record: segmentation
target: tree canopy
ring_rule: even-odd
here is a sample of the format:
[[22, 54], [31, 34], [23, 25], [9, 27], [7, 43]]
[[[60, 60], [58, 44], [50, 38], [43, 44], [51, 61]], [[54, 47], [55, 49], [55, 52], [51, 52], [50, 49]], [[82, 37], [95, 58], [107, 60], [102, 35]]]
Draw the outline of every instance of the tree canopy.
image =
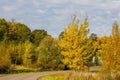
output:
[[88, 61], [91, 56], [92, 56], [91, 53], [87, 53], [87, 49], [85, 49], [89, 46], [90, 42], [91, 41], [87, 41], [89, 31], [88, 26], [88, 20], [86, 17], [83, 24], [80, 24], [78, 18], [77, 20], [75, 15], [72, 21], [68, 26], [68, 27], [64, 29], [63, 36], [60, 40], [60, 43], [59, 44], [62, 49], [61, 54], [64, 56], [63, 63], [67, 65], [69, 68], [79, 70], [84, 70], [88, 68]]
[[0, 73], [5, 71], [9, 71], [12, 69], [13, 65], [20, 65], [26, 67], [35, 68], [39, 68], [43, 70], [60, 70], [67, 69], [84, 70], [88, 70], [90, 66], [98, 66], [98, 65], [102, 66], [104, 71], [112, 72], [116, 72], [120, 70], [120, 30], [119, 26], [117, 22], [114, 23], [112, 27], [112, 31], [111, 35], [107, 36], [99, 36], [98, 37], [96, 33], [91, 33], [91, 35], [89, 34], [90, 32], [88, 20], [88, 16], [84, 19], [83, 23], [80, 23], [79, 19], [77, 19], [75, 15], [72, 20], [66, 28], [60, 34], [57, 39], [53, 37], [49, 34], [48, 34], [46, 30], [42, 29], [36, 29], [31, 31], [29, 27], [26, 25], [22, 23], [13, 21], [8, 21], [4, 19], [0, 19]]

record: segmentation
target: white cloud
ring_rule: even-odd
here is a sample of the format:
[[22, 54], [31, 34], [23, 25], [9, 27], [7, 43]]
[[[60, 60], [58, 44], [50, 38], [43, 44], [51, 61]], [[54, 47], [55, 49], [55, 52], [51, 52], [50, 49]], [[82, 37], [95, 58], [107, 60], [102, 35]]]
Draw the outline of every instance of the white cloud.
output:
[[98, 20], [96, 18], [92, 18], [92, 21], [96, 22], [94, 21]]
[[40, 9], [38, 9], [35, 11], [39, 14], [43, 14], [47, 11]]
[[[85, 5], [94, 5], [94, 3], [97, 1], [91, 0], [71, 0], [72, 3]], [[92, 3], [93, 4], [91, 4], [91, 3]]]
[[40, 2], [35, 0], [32, 1], [33, 5], [38, 6], [40, 5]]
[[7, 5], [5, 6], [4, 6], [1, 8], [5, 11], [12, 11], [16, 9], [16, 8], [17, 7], [13, 6], [9, 5], [11, 6]]
[[110, 12], [112, 11], [108, 10], [105, 12], [109, 15], [112, 13]]
[[73, 8], [66, 8], [56, 9], [57, 8], [53, 9], [53, 12], [58, 15], [64, 15], [73, 14], [74, 10]]
[[118, 21], [118, 18], [116, 17], [111, 19], [114, 21], [112, 22], [117, 21]]
[[118, 17], [120, 18], [120, 13], [118, 13]]
[[120, 3], [120, 0], [112, 0], [112, 2], [118, 3], [119, 1]]
[[17, 2], [23, 2], [25, 0], [17, 0]]
[[71, 0], [44, 0], [45, 3], [58, 4], [69, 2]]
[[120, 1], [110, 1], [112, 2], [102, 3], [101, 3], [100, 7], [103, 9], [111, 10], [115, 9], [119, 9], [120, 7]]

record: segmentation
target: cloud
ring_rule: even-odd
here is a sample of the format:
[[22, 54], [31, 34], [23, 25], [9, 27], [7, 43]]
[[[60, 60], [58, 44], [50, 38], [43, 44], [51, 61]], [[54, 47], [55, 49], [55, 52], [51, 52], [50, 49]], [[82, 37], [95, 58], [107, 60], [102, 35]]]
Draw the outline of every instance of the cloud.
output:
[[111, 10], [115, 9], [119, 9], [120, 7], [120, 1], [110, 1], [112, 2], [102, 3], [101, 3], [100, 7], [103, 9]]
[[2, 7], [3, 10], [9, 12], [7, 11], [12, 11], [16, 9], [16, 7], [11, 5], [7, 5]]
[[16, 0], [17, 2], [21, 3], [25, 0]]
[[[92, 32], [96, 32], [98, 34], [102, 35], [107, 33], [111, 26], [110, 26], [113, 22], [113, 20], [117, 18], [118, 22], [120, 22], [120, 10], [119, 12], [120, 6], [120, 1], [118, 0], [10, 0], [12, 1], [6, 0], [0, 0], [0, 8], [1, 12], [0, 13], [0, 17], [3, 17], [9, 19], [15, 18], [17, 21], [21, 21], [27, 25], [32, 29], [39, 28], [46, 29], [50, 34], [55, 36], [60, 34], [59, 33], [63, 30], [64, 26], [65, 28], [70, 21], [73, 15], [76, 14], [80, 20], [81, 21], [82, 19], [82, 22], [86, 15], [87, 16], [89, 17], [89, 21], [90, 27]], [[9, 11], [9, 15], [8, 13]]]
[[32, 1], [33, 5], [38, 6], [40, 5], [40, 2], [39, 2], [35, 0]]
[[118, 17], [120, 18], [120, 13], [118, 13]]
[[38, 9], [35, 11], [39, 14], [43, 14], [47, 11], [40, 9]]
[[42, 1], [46, 3], [49, 4], [47, 3], [52, 4], [61, 4], [66, 3], [72, 0], [44, 0]]
[[109, 15], [112, 14], [110, 10], [107, 10], [106, 13], [107, 14]]

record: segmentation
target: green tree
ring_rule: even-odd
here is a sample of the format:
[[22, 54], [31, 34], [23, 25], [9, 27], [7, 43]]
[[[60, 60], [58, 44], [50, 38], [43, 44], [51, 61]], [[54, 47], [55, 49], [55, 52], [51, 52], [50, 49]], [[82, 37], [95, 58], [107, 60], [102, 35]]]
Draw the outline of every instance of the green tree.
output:
[[2, 41], [11, 42], [9, 41], [16, 42], [20, 42], [20, 41], [24, 42], [25, 40], [29, 40], [30, 38], [31, 31], [30, 30], [25, 24], [22, 24], [17, 22], [11, 21], [13, 22], [7, 21], [4, 19], [0, 19], [0, 40]]
[[34, 43], [37, 47], [41, 41], [44, 37], [48, 35], [47, 32], [48, 31], [42, 30], [34, 30], [33, 32], [32, 30], [31, 37], [31, 42]]
[[98, 36], [97, 38], [97, 34], [93, 33], [89, 36], [88, 42], [89, 40], [90, 43], [88, 47], [87, 45], [87, 51], [90, 55], [91, 52], [92, 55], [89, 61], [89, 65], [94, 66], [92, 65], [97, 65], [95, 66], [100, 65], [98, 57], [99, 59], [99, 56], [97, 54], [98, 48], [95, 48], [97, 47], [93, 45], [97, 42]]
[[37, 61], [41, 68], [42, 66], [43, 69], [47, 69], [51, 70], [52, 68], [52, 70], [59, 69], [63, 69], [64, 67], [64, 66], [61, 61], [62, 55], [60, 53], [60, 49], [58, 45], [58, 40], [53, 38], [50, 36], [46, 36], [41, 42], [38, 48], [37, 49], [38, 57]]
[[59, 36], [57, 37], [60, 39], [64, 38], [63, 37], [64, 32], [61, 32]]
[[8, 26], [8, 22], [4, 19], [0, 19], [0, 41], [6, 40], [7, 33], [8, 29], [7, 31], [9, 24]]
[[93, 33], [92, 33], [89, 38], [95, 41], [97, 38], [97, 34]]
[[22, 60], [23, 62], [22, 56], [24, 53], [24, 48], [23, 44], [25, 43], [20, 43], [14, 44], [16, 43], [12, 42], [10, 44], [11, 53], [10, 51], [11, 59], [12, 63], [18, 65], [22, 65]]
[[21, 41], [24, 42], [30, 40], [31, 32], [32, 31], [28, 28], [30, 27], [28, 27], [24, 24], [20, 23], [16, 23], [17, 31], [16, 35], [17, 33], [17, 38], [20, 43]]

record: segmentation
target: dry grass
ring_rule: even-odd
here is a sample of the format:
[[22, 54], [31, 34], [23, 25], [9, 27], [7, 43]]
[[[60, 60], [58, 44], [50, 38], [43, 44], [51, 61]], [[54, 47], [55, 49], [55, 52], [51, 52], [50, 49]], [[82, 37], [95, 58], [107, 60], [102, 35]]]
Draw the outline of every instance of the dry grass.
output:
[[96, 72], [98, 73], [88, 72], [81, 72], [77, 71], [74, 71], [67, 73], [63, 75], [60, 74], [59, 76], [59, 74], [57, 75], [46, 76], [41, 79], [38, 80], [120, 80], [120, 74], [116, 73], [111, 73], [113, 74], [108, 73]]

